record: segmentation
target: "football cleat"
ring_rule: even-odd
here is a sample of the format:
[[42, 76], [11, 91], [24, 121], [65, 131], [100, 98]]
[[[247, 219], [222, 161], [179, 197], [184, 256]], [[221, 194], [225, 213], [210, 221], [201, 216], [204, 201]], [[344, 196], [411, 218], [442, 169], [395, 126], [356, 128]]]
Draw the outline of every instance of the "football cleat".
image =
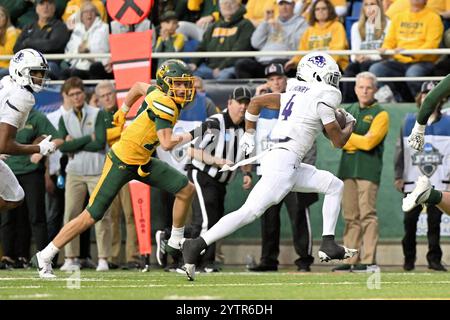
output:
[[190, 281], [194, 281], [195, 277], [195, 264], [198, 258], [207, 246], [203, 238], [200, 237], [195, 239], [183, 239], [181, 245], [183, 257], [185, 264], [185, 271], [187, 276]]
[[39, 277], [43, 279], [52, 279], [56, 278], [55, 274], [53, 272], [52, 265], [51, 261], [47, 262], [43, 259], [41, 258], [39, 250], [33, 257], [31, 260], [32, 265], [33, 265], [38, 269]]
[[429, 198], [432, 188], [431, 184], [429, 180], [426, 176], [420, 176], [417, 181], [414, 190], [406, 196], [403, 200], [402, 205], [402, 209], [404, 212], [408, 212], [418, 205], [424, 203]]
[[165, 231], [159, 230], [158, 230], [155, 235], [156, 242], [157, 246], [156, 256], [158, 264], [164, 268], [167, 264], [167, 255], [166, 248], [167, 244], [166, 235]]
[[358, 253], [359, 250], [346, 248], [345, 246], [340, 246], [335, 243], [334, 240], [330, 240], [326, 241], [324, 240], [318, 252], [319, 258], [321, 262], [327, 262], [331, 260], [341, 260], [353, 257]]

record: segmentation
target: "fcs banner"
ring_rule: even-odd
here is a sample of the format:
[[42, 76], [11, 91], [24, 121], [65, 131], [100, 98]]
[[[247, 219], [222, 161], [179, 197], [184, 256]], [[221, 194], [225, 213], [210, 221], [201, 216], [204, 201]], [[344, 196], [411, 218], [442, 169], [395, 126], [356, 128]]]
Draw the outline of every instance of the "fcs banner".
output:
[[[118, 105], [121, 105], [129, 89], [137, 82], [144, 82], [149, 83], [151, 79], [151, 63], [152, 41], [152, 30], [142, 32], [136, 32], [120, 34], [114, 34], [110, 35], [110, 40], [111, 56], [116, 87]], [[134, 118], [144, 97], [141, 97], [132, 107], [126, 118]]]
[[[426, 236], [428, 231], [427, 216], [425, 206], [424, 209], [419, 216], [419, 218], [417, 224], [417, 228], [416, 235], [419, 236]], [[440, 231], [440, 235], [443, 236], [450, 236], [450, 216], [445, 214], [444, 213], [441, 217]]]
[[134, 214], [137, 236], [138, 237], [139, 251], [141, 255], [151, 255], [151, 228], [150, 191], [150, 187], [143, 183], [132, 179], [129, 183], [131, 198]]

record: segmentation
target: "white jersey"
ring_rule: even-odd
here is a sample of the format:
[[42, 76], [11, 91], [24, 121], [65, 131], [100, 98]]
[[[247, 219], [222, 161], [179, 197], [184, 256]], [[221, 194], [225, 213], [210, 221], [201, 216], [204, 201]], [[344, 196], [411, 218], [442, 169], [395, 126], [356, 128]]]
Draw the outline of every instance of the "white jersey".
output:
[[23, 128], [25, 124], [29, 114], [35, 103], [35, 99], [32, 93], [27, 90], [13, 81], [9, 76], [4, 76], [0, 82], [0, 122], [7, 123], [15, 127], [19, 130]]
[[279, 116], [271, 135], [271, 139], [277, 139], [281, 140], [287, 138], [291, 140], [278, 144], [296, 153], [301, 160], [311, 147], [319, 133], [323, 130], [323, 126], [334, 121], [335, 117], [334, 110], [341, 104], [341, 92], [336, 88], [326, 84], [312, 83], [289, 79], [286, 93], [281, 94]]

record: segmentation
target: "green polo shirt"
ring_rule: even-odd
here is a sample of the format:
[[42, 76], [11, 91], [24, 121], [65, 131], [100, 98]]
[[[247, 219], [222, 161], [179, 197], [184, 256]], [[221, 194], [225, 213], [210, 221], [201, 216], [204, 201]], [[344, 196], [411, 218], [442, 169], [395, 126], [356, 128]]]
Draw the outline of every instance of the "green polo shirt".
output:
[[[25, 127], [17, 132], [16, 137], [16, 141], [21, 144], [32, 144], [37, 137], [44, 135], [52, 135], [52, 139], [59, 137], [58, 132], [44, 114], [34, 109], [32, 109], [28, 117]], [[42, 160], [36, 164], [30, 161], [30, 155], [11, 155], [5, 162], [11, 169], [15, 175], [26, 174], [38, 170], [45, 171], [45, 164]]]

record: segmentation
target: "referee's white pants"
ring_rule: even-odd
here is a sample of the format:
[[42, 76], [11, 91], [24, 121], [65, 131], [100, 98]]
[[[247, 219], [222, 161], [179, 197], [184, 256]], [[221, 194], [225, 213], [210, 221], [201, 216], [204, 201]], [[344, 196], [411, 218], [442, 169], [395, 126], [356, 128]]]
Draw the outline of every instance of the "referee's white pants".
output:
[[328, 171], [320, 170], [311, 165], [300, 163], [295, 153], [284, 149], [273, 149], [261, 161], [262, 176], [249, 195], [246, 201], [241, 208], [224, 216], [210, 229], [201, 236], [208, 245], [231, 234], [238, 229], [252, 222], [259, 217], [271, 206], [279, 203], [290, 191], [299, 192], [316, 192], [325, 194], [322, 210], [323, 216], [323, 235], [334, 235], [336, 225], [340, 210], [340, 205], [343, 192], [343, 182]]
[[4, 200], [10, 202], [18, 202], [23, 200], [25, 194], [17, 179], [11, 169], [0, 159], [0, 197]]

